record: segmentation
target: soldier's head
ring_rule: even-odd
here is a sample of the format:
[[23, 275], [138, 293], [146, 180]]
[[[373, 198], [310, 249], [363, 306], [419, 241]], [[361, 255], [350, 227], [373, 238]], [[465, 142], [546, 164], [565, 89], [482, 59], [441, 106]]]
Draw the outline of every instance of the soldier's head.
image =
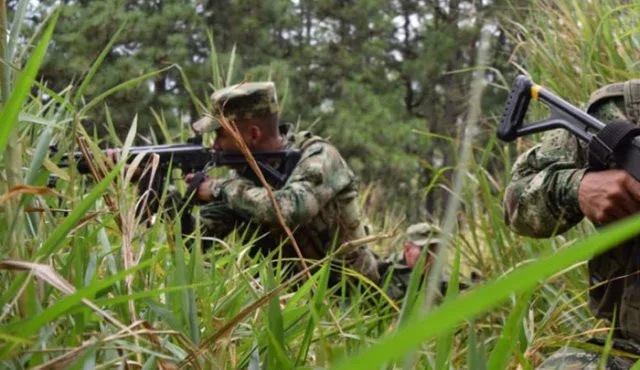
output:
[[587, 112], [605, 123], [610, 123], [616, 121], [623, 121], [637, 126], [640, 125], [640, 80], [636, 79], [604, 86], [592, 93], [587, 104]]
[[200, 133], [216, 131], [216, 138], [214, 144], [214, 150], [239, 150], [230, 133], [226, 131], [220, 122], [224, 118], [230, 123], [235, 124], [249, 149], [253, 151], [272, 150], [281, 148], [282, 142], [278, 128], [278, 104], [275, 86], [272, 82], [254, 82], [250, 83], [243, 83], [227, 87], [214, 92], [211, 96], [211, 111], [192, 125], [195, 131]]
[[435, 252], [440, 242], [440, 229], [436, 226], [429, 223], [417, 223], [408, 227], [405, 234], [404, 251], [405, 261], [409, 267], [414, 267], [423, 249], [428, 247], [427, 259], [427, 263], [432, 260], [432, 253]]

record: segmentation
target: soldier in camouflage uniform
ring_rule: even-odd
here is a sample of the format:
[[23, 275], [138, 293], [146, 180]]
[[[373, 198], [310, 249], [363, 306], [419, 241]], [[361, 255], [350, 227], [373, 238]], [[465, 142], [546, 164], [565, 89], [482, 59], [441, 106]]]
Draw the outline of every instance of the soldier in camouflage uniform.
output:
[[[404, 235], [403, 250], [398, 254], [392, 254], [389, 259], [385, 262], [388, 266], [388, 270], [391, 274], [392, 282], [387, 290], [387, 294], [392, 298], [397, 299], [403, 296], [408, 286], [413, 268], [417, 263], [424, 247], [428, 249], [423, 273], [427, 273], [432, 261], [437, 248], [440, 243], [440, 229], [435, 226], [428, 223], [417, 223], [409, 226], [406, 230]], [[446, 286], [446, 282], [442, 282], [441, 287]]]
[[[213, 148], [217, 150], [238, 150], [237, 144], [218, 121], [222, 115], [228, 122], [234, 122], [248, 147], [252, 151], [269, 151], [292, 148], [301, 150], [301, 157], [284, 186], [273, 191], [285, 222], [293, 231], [304, 258], [315, 260], [324, 258], [332, 248], [369, 236], [369, 227], [358, 203], [358, 190], [356, 177], [336, 148], [325, 140], [308, 132], [291, 133], [285, 136], [279, 130], [277, 97], [274, 84], [270, 82], [237, 84], [217, 91], [211, 96], [212, 112], [192, 125], [199, 133], [215, 131], [216, 136]], [[268, 236], [259, 248], [264, 252], [271, 252], [286, 239], [286, 234], [282, 231], [274, 208], [265, 188], [251, 175], [249, 168], [237, 168], [228, 176], [221, 179], [207, 179], [197, 189], [197, 198], [202, 205], [201, 215], [206, 235], [222, 238], [240, 223], [248, 221], [259, 225]], [[338, 255], [332, 263], [353, 269], [373, 282], [379, 284], [385, 281], [385, 274], [392, 264], [382, 260], [365, 245], [359, 245]], [[391, 278], [391, 285], [402, 286], [410, 274], [394, 273]], [[281, 252], [283, 258], [297, 258], [295, 250], [286, 243]], [[395, 299], [402, 294], [401, 289], [389, 289]], [[220, 212], [221, 207], [234, 213], [230, 219], [226, 212]], [[410, 266], [397, 266], [399, 271], [406, 272]]]
[[[547, 237], [566, 231], [586, 217], [599, 227], [633, 214], [640, 210], [640, 184], [623, 170], [611, 169], [600, 171], [590, 171], [587, 167], [587, 146], [565, 130], [555, 130], [547, 133], [540, 144], [523, 153], [517, 160], [512, 170], [512, 179], [505, 192], [506, 223], [517, 233], [534, 237]], [[614, 311], [616, 327], [614, 348], [640, 356], [640, 273], [640, 236], [593, 259], [588, 264], [590, 279], [590, 306], [596, 317], [613, 321]], [[640, 125], [640, 79], [606, 86], [592, 94], [586, 111], [607, 124], [620, 119], [635, 125]], [[541, 365], [541, 369], [590, 369], [598, 366], [599, 357], [596, 353], [570, 348], [554, 354]], [[635, 362], [627, 358], [609, 356], [607, 363], [607, 369], [627, 369]]]

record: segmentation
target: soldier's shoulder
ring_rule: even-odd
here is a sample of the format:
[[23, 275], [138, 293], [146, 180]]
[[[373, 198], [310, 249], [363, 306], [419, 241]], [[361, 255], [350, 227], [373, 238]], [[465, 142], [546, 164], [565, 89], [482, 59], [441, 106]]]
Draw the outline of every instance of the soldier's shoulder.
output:
[[299, 131], [294, 131], [292, 130], [287, 133], [287, 140], [292, 148], [298, 149], [303, 151], [316, 144], [320, 144], [329, 145], [329, 142], [325, 139], [317, 135], [312, 132], [307, 130]]
[[340, 159], [341, 156], [337, 148], [326, 139], [309, 131], [300, 131], [291, 133], [287, 137], [287, 139], [291, 148], [300, 150], [302, 153], [302, 159], [319, 155], [326, 155], [332, 158]]

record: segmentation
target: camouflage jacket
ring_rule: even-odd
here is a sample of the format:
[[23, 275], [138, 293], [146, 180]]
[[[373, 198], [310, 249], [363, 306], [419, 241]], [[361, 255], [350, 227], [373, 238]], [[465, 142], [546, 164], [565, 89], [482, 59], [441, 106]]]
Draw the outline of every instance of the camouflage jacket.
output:
[[[357, 197], [358, 193], [356, 177], [336, 148], [324, 140], [307, 132], [287, 135], [286, 147], [301, 149], [302, 156], [282, 189], [274, 189], [275, 198], [286, 222], [293, 232], [297, 242], [305, 259], [322, 259], [332, 248], [336, 248], [344, 243], [362, 238], [368, 235], [366, 220], [359, 206]], [[281, 228], [274, 208], [266, 190], [262, 185], [238, 172], [234, 172], [229, 177], [213, 183], [211, 190], [215, 200], [212, 204], [201, 207], [201, 217], [207, 233], [222, 237], [234, 228], [234, 221], [221, 222], [215, 217], [225, 217], [218, 212], [220, 201], [227, 208], [244, 219], [260, 225], [269, 235], [266, 248], [274, 251], [286, 239], [286, 235]], [[367, 246], [359, 246], [342, 254], [333, 263], [344, 264], [377, 283], [380, 278], [377, 258]], [[298, 258], [292, 246], [286, 243], [281, 253], [286, 258]]]
[[[519, 156], [512, 170], [511, 182], [506, 189], [504, 201], [506, 223], [519, 234], [535, 237], [547, 237], [564, 232], [582, 220], [584, 216], [578, 206], [578, 189], [587, 167], [587, 146], [565, 130], [549, 131], [540, 143]], [[623, 336], [640, 342], [640, 274], [640, 236], [589, 261], [590, 285], [590, 306], [597, 317], [611, 320], [616, 306], [618, 314], [616, 320]], [[605, 123], [615, 120], [622, 120], [639, 125], [640, 80], [606, 86], [595, 92], [590, 100], [587, 111]]]

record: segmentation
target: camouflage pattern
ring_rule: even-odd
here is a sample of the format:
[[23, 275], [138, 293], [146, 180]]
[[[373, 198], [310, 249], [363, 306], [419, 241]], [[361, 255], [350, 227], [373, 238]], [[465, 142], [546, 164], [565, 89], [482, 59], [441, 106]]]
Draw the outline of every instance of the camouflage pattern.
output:
[[[405, 257], [401, 250], [390, 255], [382, 264], [386, 264], [387, 268], [383, 270], [382, 282], [389, 281], [386, 291], [387, 295], [393, 299], [399, 299], [403, 297], [407, 291], [413, 270], [406, 264]], [[408, 242], [421, 247], [427, 247], [430, 249], [429, 253], [434, 253], [437, 247], [441, 242], [441, 234], [442, 230], [437, 226], [433, 224], [424, 222], [410, 225], [406, 230], [404, 236], [404, 243]], [[436, 302], [440, 302], [446, 293], [450, 279], [451, 271], [445, 267], [442, 272], [442, 277], [438, 284]], [[468, 278], [461, 275], [459, 278], [459, 291], [470, 288], [473, 283], [481, 282], [482, 278], [474, 270]], [[423, 272], [423, 276], [429, 273], [429, 265], [427, 265]]]
[[[294, 235], [304, 257], [310, 259], [322, 259], [333, 249], [345, 243], [363, 238], [369, 234], [366, 220], [359, 206], [357, 198], [358, 192], [356, 177], [334, 146], [308, 132], [302, 132], [288, 138], [287, 148], [302, 148], [302, 156], [283, 188], [274, 190], [276, 200], [287, 225], [294, 231]], [[240, 173], [236, 172], [227, 178], [213, 182], [211, 190], [215, 199], [223, 200], [229, 208], [257, 224], [263, 225], [276, 240], [283, 241], [287, 238], [279, 224], [275, 210], [265, 188]], [[376, 283], [380, 280], [377, 256], [366, 246], [358, 246], [342, 252], [334, 263], [353, 269]], [[283, 248], [283, 258], [298, 258], [293, 248]], [[202, 221], [206, 225], [215, 222], [213, 218]]]
[[[538, 370], [600, 370], [601, 353], [591, 352], [576, 348], [567, 347], [554, 353], [536, 368]], [[604, 368], [606, 370], [628, 370], [633, 366], [634, 362], [632, 359], [619, 356], [608, 356]]]
[[[519, 157], [513, 167], [511, 182], [506, 188], [504, 202], [506, 223], [517, 233], [534, 237], [547, 237], [564, 232], [574, 226], [584, 218], [578, 203], [578, 189], [587, 167], [587, 146], [565, 130], [555, 130], [545, 134], [541, 143], [531, 148]], [[590, 279], [590, 307], [596, 317], [611, 320], [617, 311], [615, 322], [620, 325], [616, 335], [640, 342], [640, 273], [640, 237], [632, 240], [590, 260], [588, 264]], [[591, 100], [587, 112], [606, 123], [616, 120], [624, 120], [638, 126], [639, 122], [638, 116], [630, 115], [631, 109], [625, 98], [632, 95], [628, 91], [640, 91], [640, 84], [632, 84], [626, 83], [618, 94], [603, 90], [593, 93], [601, 98]]]
[[[580, 141], [566, 130], [559, 129], [547, 132], [541, 143], [533, 147], [518, 157], [513, 167], [511, 181], [506, 190], [504, 202], [506, 214], [506, 223], [519, 234], [536, 237], [546, 237], [564, 232], [582, 220], [583, 216], [578, 204], [578, 188], [587, 167], [587, 150], [586, 143]], [[614, 95], [608, 86], [593, 93], [594, 96], [599, 96], [600, 100], [591, 99], [588, 112], [605, 123], [615, 120], [623, 120], [638, 125], [638, 116], [628, 116], [623, 95]], [[625, 89], [620, 89], [621, 94], [623, 94]]]
[[428, 244], [437, 244], [441, 241], [439, 237], [441, 230], [436, 226], [429, 223], [418, 223], [409, 226], [406, 231], [406, 241], [414, 244], [418, 246], [424, 246]]
[[199, 120], [192, 124], [193, 129], [199, 133], [211, 132], [220, 127], [218, 120], [223, 115], [227, 120], [232, 121], [243, 119], [250, 119], [258, 117], [264, 117], [278, 113], [278, 103], [276, 90], [273, 82], [252, 82], [250, 83], [242, 83], [221, 89], [213, 93], [210, 98], [211, 102], [211, 111]]
[[[282, 188], [273, 191], [284, 220], [291, 229], [305, 259], [315, 260], [324, 258], [332, 249], [368, 236], [370, 228], [358, 204], [358, 187], [355, 175], [336, 149], [325, 140], [308, 132], [289, 132], [286, 136], [285, 148], [293, 148], [302, 150], [301, 159]], [[211, 192], [215, 201], [200, 207], [200, 214], [205, 236], [223, 238], [237, 227], [253, 227], [250, 233], [262, 236], [253, 250], [267, 254], [283, 244], [282, 258], [298, 258], [294, 249], [286, 242], [287, 237], [281, 228], [274, 208], [266, 190], [250, 171], [234, 171], [226, 178], [212, 181]], [[278, 112], [277, 98], [274, 84], [270, 82], [238, 84], [215, 92], [211, 97], [212, 113], [193, 124], [194, 130], [201, 133], [211, 131], [220, 127], [217, 118], [221, 115], [230, 120], [245, 119], [267, 116]], [[395, 299], [403, 297], [412, 270], [405, 264], [401, 254], [393, 259], [382, 260], [365, 245], [359, 245], [346, 250], [341, 249], [333, 263], [337, 269], [343, 266], [354, 270], [375, 283], [383, 283], [389, 278], [388, 294]], [[408, 235], [420, 245], [433, 244], [438, 240], [429, 240], [434, 232], [423, 225], [415, 225]], [[334, 274], [331, 279], [337, 282], [339, 278]], [[194, 224], [186, 220], [183, 224]]]

